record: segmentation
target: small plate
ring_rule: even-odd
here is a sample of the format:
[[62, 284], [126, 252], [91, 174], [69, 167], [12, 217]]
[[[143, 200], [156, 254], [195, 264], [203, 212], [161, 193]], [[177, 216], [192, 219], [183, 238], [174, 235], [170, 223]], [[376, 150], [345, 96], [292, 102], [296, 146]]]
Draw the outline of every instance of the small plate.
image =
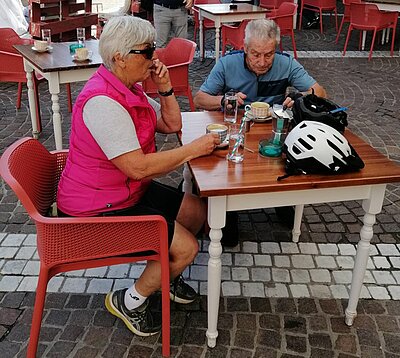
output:
[[49, 48], [48, 46], [45, 50], [40, 50], [38, 49], [34, 46], [33, 45], [31, 49], [36, 52], [40, 53], [47, 52]]
[[265, 117], [260, 117], [254, 118], [252, 113], [250, 112], [252, 111], [247, 111], [247, 118], [248, 118], [252, 120], [256, 123], [259, 123], [266, 122], [272, 119], [272, 117], [273, 116], [269, 115]]
[[75, 54], [74, 56], [73, 54], [72, 59], [73, 57], [73, 61], [80, 62], [82, 62], [91, 61], [91, 57], [89, 57], [85, 59], [78, 59]]
[[223, 142], [216, 146], [217, 149], [222, 149], [227, 147], [228, 145], [229, 147], [229, 137], [227, 136], [225, 140]]

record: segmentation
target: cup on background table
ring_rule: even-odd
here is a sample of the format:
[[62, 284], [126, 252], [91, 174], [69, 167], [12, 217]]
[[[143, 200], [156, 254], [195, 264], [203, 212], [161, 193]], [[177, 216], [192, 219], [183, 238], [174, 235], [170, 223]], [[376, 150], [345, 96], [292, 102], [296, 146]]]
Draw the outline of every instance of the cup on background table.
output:
[[237, 124], [231, 124], [229, 130], [229, 147], [227, 157], [228, 160], [238, 164], [244, 160], [244, 150], [245, 130], [243, 125]]
[[[42, 37], [42, 41], [46, 41], [47, 43], [47, 47], [50, 47], [51, 45], [51, 30], [49, 29], [42, 29], [41, 32]], [[35, 47], [37, 48], [36, 45]]]
[[77, 35], [77, 40], [79, 44], [84, 44], [85, 42], [85, 28], [79, 27], [76, 29]]
[[39, 40], [34, 40], [34, 50], [36, 50], [38, 52], [43, 52], [47, 51], [48, 47], [48, 45], [47, 41]]
[[89, 50], [85, 47], [79, 47], [81, 48], [76, 48], [75, 53], [75, 59], [79, 61], [83, 61], [88, 60], [90, 59], [92, 55], [92, 51]]
[[233, 91], [229, 91], [225, 93], [224, 98], [224, 121], [230, 123], [236, 123], [237, 118], [238, 106], [237, 93]]

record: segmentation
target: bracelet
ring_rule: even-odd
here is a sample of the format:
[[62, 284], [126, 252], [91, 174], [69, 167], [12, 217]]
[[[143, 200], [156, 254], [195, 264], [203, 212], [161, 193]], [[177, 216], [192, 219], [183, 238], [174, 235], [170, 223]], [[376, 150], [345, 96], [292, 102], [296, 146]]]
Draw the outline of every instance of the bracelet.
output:
[[172, 95], [173, 93], [174, 95], [174, 90], [172, 87], [169, 91], [161, 92], [163, 91], [158, 91], [158, 94], [163, 97], [167, 97]]

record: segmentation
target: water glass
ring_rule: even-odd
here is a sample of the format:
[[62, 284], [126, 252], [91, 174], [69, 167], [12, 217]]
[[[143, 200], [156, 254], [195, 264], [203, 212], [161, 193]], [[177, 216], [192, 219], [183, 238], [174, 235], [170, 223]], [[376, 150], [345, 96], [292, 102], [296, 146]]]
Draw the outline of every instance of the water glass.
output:
[[79, 44], [84, 44], [85, 42], [85, 28], [80, 27], [76, 29], [77, 33], [77, 40]]
[[49, 29], [42, 29], [41, 32], [42, 36], [42, 40], [47, 42], [47, 45], [50, 46], [51, 44], [51, 30]]
[[227, 157], [228, 160], [238, 164], [244, 160], [244, 146], [245, 134], [244, 127], [239, 124], [231, 124], [229, 131], [229, 147]]
[[236, 92], [232, 91], [230, 91], [225, 93], [224, 98], [224, 121], [230, 123], [236, 123], [237, 117], [238, 105], [237, 96]]

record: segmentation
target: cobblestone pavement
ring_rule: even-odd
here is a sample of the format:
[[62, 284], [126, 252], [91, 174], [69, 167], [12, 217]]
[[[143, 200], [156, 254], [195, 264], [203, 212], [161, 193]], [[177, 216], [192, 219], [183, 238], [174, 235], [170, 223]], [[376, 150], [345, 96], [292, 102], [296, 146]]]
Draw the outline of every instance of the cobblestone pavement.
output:
[[[300, 244], [291, 243], [290, 229], [280, 222], [272, 209], [239, 212], [240, 246], [225, 250], [222, 257], [222, 294], [219, 324], [220, 334], [216, 349], [207, 349], [205, 341], [206, 319], [206, 272], [208, 239], [200, 236], [201, 251], [192, 266], [184, 274], [189, 282], [202, 294], [201, 301], [184, 308], [172, 306], [172, 355], [182, 357], [400, 357], [400, 184], [392, 184], [388, 186], [383, 209], [374, 227], [373, 246], [358, 310], [359, 314], [353, 327], [346, 327], [343, 322], [343, 314], [347, 301], [356, 245], [362, 223], [363, 209], [358, 201], [305, 206]], [[316, 30], [296, 31], [296, 39], [301, 63], [326, 88], [331, 99], [349, 109], [349, 128], [391, 159], [400, 163], [400, 118], [398, 101], [400, 88], [398, 77], [400, 60], [398, 50], [393, 58], [388, 57], [388, 45], [377, 46], [371, 62], [366, 61], [366, 53], [357, 51], [357, 36], [353, 35], [347, 58], [341, 58], [345, 30], [338, 45], [334, 43], [336, 34], [326, 20], [326, 31], [323, 36]], [[50, 283], [38, 356], [53, 357], [160, 357], [160, 337], [142, 339], [133, 336], [103, 308], [104, 294], [111, 289], [128, 286], [140, 273], [144, 266], [139, 264], [72, 272], [54, 277]], [[29, 332], [33, 301], [39, 267], [35, 244], [35, 229], [13, 193], [2, 181], [0, 203], [0, 315], [0, 357], [22, 356], [25, 351]], [[20, 137], [29, 136], [31, 128], [25, 90], [21, 110], [15, 110], [16, 85], [0, 83], [0, 152]], [[50, 100], [45, 84], [40, 86], [43, 130], [39, 140], [50, 149], [54, 148]], [[214, 64], [212, 58], [196, 59], [190, 67], [190, 75], [193, 92], [197, 90]], [[63, 117], [63, 142], [67, 148], [70, 115], [67, 111], [65, 91], [61, 89], [60, 104]], [[177, 146], [175, 135], [157, 137], [157, 146], [163, 150]], [[175, 186], [182, 180], [181, 168], [160, 180]], [[206, 50], [213, 50], [212, 31], [206, 31]], [[79, 92], [82, 84], [72, 84], [74, 98]], [[180, 98], [182, 110], [189, 110], [187, 99]], [[284, 49], [291, 49], [290, 42], [284, 39]], [[400, 46], [398, 36], [395, 49]]]

